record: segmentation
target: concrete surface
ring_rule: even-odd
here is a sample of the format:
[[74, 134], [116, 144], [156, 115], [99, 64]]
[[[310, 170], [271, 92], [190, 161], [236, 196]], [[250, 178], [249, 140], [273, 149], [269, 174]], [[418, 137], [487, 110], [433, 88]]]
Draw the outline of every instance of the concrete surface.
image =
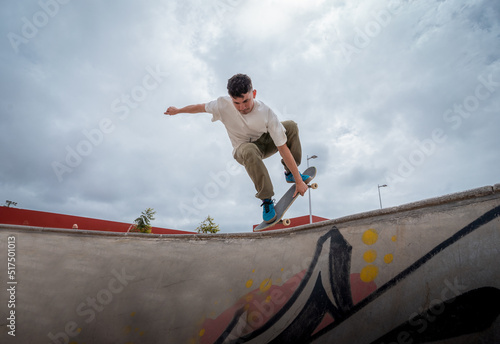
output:
[[0, 226], [0, 343], [124, 343], [455, 343], [500, 343], [500, 185], [495, 185], [387, 209], [365, 213], [292, 229], [253, 233], [211, 235], [166, 235], [109, 233], [8, 226]]

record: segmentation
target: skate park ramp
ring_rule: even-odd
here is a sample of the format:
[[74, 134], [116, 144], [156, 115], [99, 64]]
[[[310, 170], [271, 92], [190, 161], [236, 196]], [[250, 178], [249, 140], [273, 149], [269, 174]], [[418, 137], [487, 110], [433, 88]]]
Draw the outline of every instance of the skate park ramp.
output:
[[259, 233], [223, 234], [211, 235], [173, 235], [133, 234], [70, 230], [4, 225], [0, 227], [1, 258], [0, 343], [124, 343], [380, 343], [500, 343], [500, 184], [472, 190], [372, 212], [368, 212], [296, 228]]

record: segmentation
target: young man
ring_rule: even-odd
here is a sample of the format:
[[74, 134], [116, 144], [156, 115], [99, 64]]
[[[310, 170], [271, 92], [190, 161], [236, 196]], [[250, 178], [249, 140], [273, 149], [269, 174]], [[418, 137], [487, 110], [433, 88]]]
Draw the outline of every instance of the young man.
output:
[[273, 186], [263, 160], [279, 151], [285, 170], [285, 178], [287, 182], [296, 184], [295, 194], [303, 195], [308, 189], [306, 183], [310, 180], [309, 176], [300, 174], [298, 167], [301, 161], [301, 147], [297, 124], [292, 121], [279, 122], [277, 115], [266, 105], [255, 98], [257, 91], [253, 89], [251, 79], [245, 74], [236, 74], [228, 80], [227, 89], [230, 96], [224, 96], [205, 104], [190, 105], [182, 108], [169, 107], [165, 113], [167, 115], [175, 115], [179, 113], [200, 113], [207, 112], [213, 115], [212, 122], [219, 120], [224, 124], [233, 147], [233, 156], [246, 170], [254, 184], [257, 192], [256, 197], [263, 201], [263, 220], [267, 222], [275, 221], [276, 215], [271, 197], [274, 195]]

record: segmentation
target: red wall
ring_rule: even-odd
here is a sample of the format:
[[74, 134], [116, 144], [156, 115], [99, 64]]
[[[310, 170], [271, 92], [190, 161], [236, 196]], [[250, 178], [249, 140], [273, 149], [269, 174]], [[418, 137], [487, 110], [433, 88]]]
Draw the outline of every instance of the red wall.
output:
[[[94, 230], [116, 232], [126, 232], [131, 224], [83, 217], [44, 212], [0, 206], [0, 224], [22, 225], [38, 227], [72, 229], [74, 224], [78, 224], [78, 229], [83, 230]], [[194, 232], [152, 227], [152, 233], [157, 234], [193, 234]]]

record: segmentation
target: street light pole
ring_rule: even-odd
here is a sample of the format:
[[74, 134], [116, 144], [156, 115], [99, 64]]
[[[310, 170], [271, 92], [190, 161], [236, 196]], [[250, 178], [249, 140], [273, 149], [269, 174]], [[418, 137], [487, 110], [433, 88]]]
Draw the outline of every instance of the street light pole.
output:
[[[311, 191], [309, 188], [308, 192], [309, 196], [309, 213], [310, 225], [312, 222], [312, 214], [311, 197]], [[309, 168], [309, 160], [311, 159], [315, 159], [318, 157], [315, 155], [310, 156], [312, 157], [307, 156], [307, 168]]]
[[380, 189], [381, 187], [385, 187], [389, 186], [386, 184], [382, 184], [384, 185], [378, 185], [378, 193], [379, 197], [380, 209], [382, 209], [382, 205], [381, 198]]

